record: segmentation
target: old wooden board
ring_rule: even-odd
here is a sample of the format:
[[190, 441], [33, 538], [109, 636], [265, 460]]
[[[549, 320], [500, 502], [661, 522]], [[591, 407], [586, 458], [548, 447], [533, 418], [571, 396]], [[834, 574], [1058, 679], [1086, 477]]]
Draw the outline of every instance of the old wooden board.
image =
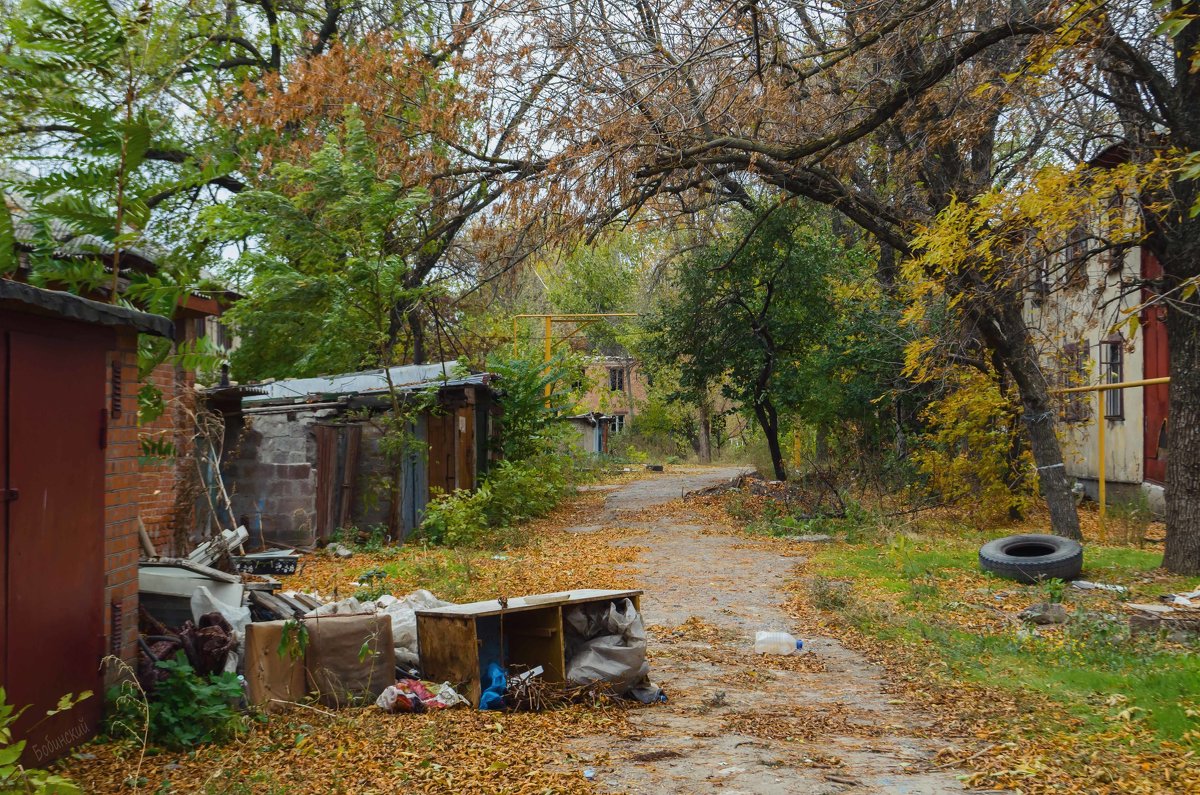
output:
[[423, 674], [427, 679], [449, 682], [474, 705], [478, 705], [481, 693], [479, 650], [475, 621], [469, 617], [431, 615], [418, 613], [417, 621], [421, 663]]
[[541, 609], [552, 605], [569, 606], [573, 603], [631, 598], [638, 607], [642, 590], [577, 589], [560, 593], [510, 598], [503, 608], [497, 600], [490, 600], [415, 611], [418, 615], [472, 617], [514, 613], [526, 610]]

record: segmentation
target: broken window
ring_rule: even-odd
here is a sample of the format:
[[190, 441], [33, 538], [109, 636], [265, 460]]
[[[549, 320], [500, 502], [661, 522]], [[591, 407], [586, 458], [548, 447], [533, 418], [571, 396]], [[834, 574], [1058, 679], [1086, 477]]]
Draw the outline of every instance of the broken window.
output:
[[610, 391], [624, 391], [625, 387], [625, 373], [624, 368], [616, 367], [609, 369]]
[[626, 417], [624, 414], [614, 414], [611, 419], [610, 432], [613, 433], [620, 433], [624, 430]]

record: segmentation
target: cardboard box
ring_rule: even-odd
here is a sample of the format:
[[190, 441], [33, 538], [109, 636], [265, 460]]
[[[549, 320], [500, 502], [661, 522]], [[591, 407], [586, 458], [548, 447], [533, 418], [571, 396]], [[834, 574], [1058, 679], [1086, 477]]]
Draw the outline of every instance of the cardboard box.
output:
[[306, 693], [305, 661], [302, 654], [298, 659], [278, 652], [283, 639], [285, 621], [250, 623], [246, 628], [244, 673], [247, 685], [247, 697], [250, 704], [263, 707], [268, 710], [277, 709], [282, 705], [271, 700], [290, 702], [302, 700]]
[[331, 708], [371, 702], [388, 686], [395, 683], [395, 659], [390, 616], [371, 614], [306, 617], [303, 622], [309, 633], [306, 660], [309, 689], [316, 692], [320, 701]]

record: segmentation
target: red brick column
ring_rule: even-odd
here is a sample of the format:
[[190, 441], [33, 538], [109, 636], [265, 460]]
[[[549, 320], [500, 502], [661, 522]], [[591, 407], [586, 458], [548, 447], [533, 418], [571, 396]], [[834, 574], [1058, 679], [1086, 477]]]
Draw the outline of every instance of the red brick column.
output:
[[[117, 337], [117, 349], [109, 354], [106, 406], [109, 412], [106, 454], [105, 497], [105, 570], [106, 574], [105, 625], [106, 650], [132, 664], [135, 659], [138, 612], [138, 572], [139, 542], [137, 524], [140, 490], [137, 396], [138, 392], [137, 335], [133, 330], [119, 329]], [[114, 378], [119, 378], [118, 401], [114, 409]]]

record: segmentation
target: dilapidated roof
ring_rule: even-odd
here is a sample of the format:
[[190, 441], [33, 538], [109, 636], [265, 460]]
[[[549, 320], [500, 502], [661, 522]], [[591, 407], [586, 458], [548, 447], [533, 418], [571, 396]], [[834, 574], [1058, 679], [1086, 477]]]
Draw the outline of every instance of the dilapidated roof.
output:
[[0, 304], [19, 304], [41, 314], [47, 314], [100, 325], [130, 327], [140, 332], [170, 338], [174, 336], [173, 323], [167, 318], [116, 305], [98, 302], [65, 292], [44, 289], [8, 279], [0, 279]]
[[365, 395], [386, 393], [389, 388], [389, 374], [391, 384], [397, 391], [414, 392], [431, 387], [448, 387], [474, 385], [486, 385], [496, 377], [489, 373], [463, 373], [456, 360], [437, 363], [401, 366], [335, 375], [282, 380], [252, 385], [262, 394], [245, 396], [243, 402], [246, 406], [290, 401], [308, 402], [316, 398], [329, 398], [348, 395]]

